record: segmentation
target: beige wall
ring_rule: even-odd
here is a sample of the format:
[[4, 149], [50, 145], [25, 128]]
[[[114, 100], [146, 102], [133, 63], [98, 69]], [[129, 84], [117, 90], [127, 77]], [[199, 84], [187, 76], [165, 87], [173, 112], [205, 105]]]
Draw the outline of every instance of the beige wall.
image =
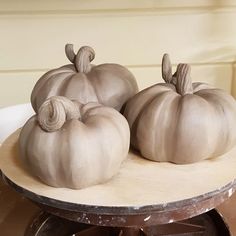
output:
[[96, 50], [96, 57], [94, 63], [115, 62], [127, 66], [135, 75], [141, 88], [146, 87], [160, 80], [160, 66], [162, 54], [167, 51], [171, 56], [173, 63], [188, 62], [192, 64], [192, 76], [195, 81], [207, 81], [236, 95], [236, 75], [235, 71], [236, 39], [236, 1], [202, 0], [198, 1], [182, 0], [124, 0], [114, 1], [110, 0], [50, 1], [31, 1], [27, 0], [17, 1], [6, 1], [0, 0], [0, 107], [18, 103], [28, 102], [33, 85], [43, 73], [49, 69], [68, 63], [64, 54], [64, 45], [68, 42], [74, 43], [77, 49], [82, 45], [91, 45]]

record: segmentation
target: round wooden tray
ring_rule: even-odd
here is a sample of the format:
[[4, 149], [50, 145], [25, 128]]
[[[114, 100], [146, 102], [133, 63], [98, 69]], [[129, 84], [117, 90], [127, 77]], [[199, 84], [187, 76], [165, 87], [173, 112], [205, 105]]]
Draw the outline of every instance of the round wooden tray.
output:
[[90, 187], [82, 190], [76, 190], [61, 188], [56, 188], [48, 186], [32, 175], [29, 170], [25, 169], [19, 158], [17, 142], [19, 134], [19, 129], [7, 139], [3, 144], [0, 150], [0, 168], [4, 179], [16, 190], [54, 214], [62, 216], [79, 222], [99, 225], [114, 226], [123, 226], [150, 225], [163, 224], [185, 219], [208, 211], [216, 206], [232, 195], [236, 187], [236, 147], [224, 155], [215, 159], [204, 161], [198, 163], [185, 165], [177, 165], [169, 163], [158, 163], [146, 160], [142, 158], [136, 153], [130, 152], [128, 159], [123, 165], [118, 174], [107, 183]]

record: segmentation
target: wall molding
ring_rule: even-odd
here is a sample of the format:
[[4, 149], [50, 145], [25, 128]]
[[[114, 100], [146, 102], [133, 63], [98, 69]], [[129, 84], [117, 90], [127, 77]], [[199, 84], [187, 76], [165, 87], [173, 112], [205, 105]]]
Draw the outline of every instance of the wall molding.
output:
[[189, 14], [193, 12], [203, 12], [205, 11], [210, 12], [223, 11], [236, 10], [236, 2], [233, 0], [216, 1], [208, 0], [200, 0], [196, 1], [182, 0], [138, 0], [132, 1], [122, 0], [116, 1], [118, 0], [81, 0], [77, 1], [71, 0], [53, 0], [49, 1], [45, 0], [39, 1], [21, 0], [23, 1], [2, 1], [0, 4], [0, 15], [30, 15], [34, 14], [38, 15], [71, 14], [105, 14], [138, 13], [171, 13], [169, 12], [181, 13], [185, 12]]

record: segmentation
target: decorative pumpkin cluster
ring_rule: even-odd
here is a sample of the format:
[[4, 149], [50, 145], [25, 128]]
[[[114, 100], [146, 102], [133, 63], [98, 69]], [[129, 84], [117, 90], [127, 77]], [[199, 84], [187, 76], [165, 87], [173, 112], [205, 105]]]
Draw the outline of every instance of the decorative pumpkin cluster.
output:
[[[233, 97], [221, 90], [204, 83], [192, 83], [190, 75], [190, 66], [186, 64], [179, 64], [176, 71], [173, 75], [170, 61], [167, 54], [163, 55], [162, 68], [162, 76], [165, 82], [154, 85], [138, 93], [138, 87], [135, 79], [129, 70], [119, 64], [103, 64], [96, 66], [89, 63], [95, 58], [95, 51], [90, 47], [84, 46], [75, 54], [72, 45], [68, 44], [65, 49], [67, 57], [73, 63], [50, 71], [43, 75], [36, 84], [31, 94], [31, 102], [36, 114], [28, 120], [22, 129], [19, 139], [21, 157], [25, 164], [46, 184], [56, 187], [65, 187], [78, 189], [106, 182], [119, 171], [121, 164], [127, 157], [131, 140], [132, 147], [139, 151], [143, 157], [158, 162], [167, 161], [180, 164], [191, 163], [221, 155], [232, 148], [236, 143], [236, 102]], [[123, 115], [118, 112], [124, 110]]]

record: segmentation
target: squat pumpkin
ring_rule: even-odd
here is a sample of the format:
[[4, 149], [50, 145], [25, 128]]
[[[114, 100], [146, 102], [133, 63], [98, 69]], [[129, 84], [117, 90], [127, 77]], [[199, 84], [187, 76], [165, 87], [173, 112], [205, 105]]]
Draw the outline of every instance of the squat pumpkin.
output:
[[223, 154], [232, 148], [236, 143], [236, 102], [234, 98], [222, 90], [214, 88], [208, 84], [202, 83], [192, 83], [190, 75], [190, 66], [186, 64], [179, 64], [174, 75], [172, 75], [171, 64], [168, 56], [166, 53], [163, 58], [162, 67], [162, 76], [166, 83], [159, 83], [140, 92], [128, 101], [124, 114], [128, 121], [131, 131], [131, 143], [134, 148], [138, 149], [145, 158], [155, 161], [166, 161], [183, 164], [196, 162], [205, 159], [216, 157]]
[[50, 71], [45, 74], [39, 79], [34, 88], [31, 95], [31, 103], [36, 113], [43, 102], [49, 97], [57, 95], [68, 97], [69, 99], [76, 100], [84, 104], [91, 102], [97, 102], [103, 104], [103, 105], [112, 107], [120, 111], [124, 103], [131, 97], [138, 92], [138, 87], [135, 79], [131, 72], [123, 66], [116, 64], [103, 64], [96, 66], [89, 63], [95, 58], [95, 52], [91, 47], [85, 46], [80, 48], [76, 55], [73, 50], [73, 45], [67, 44], [65, 48], [66, 57], [73, 63]]
[[44, 102], [40, 108], [38, 114], [29, 119], [20, 133], [19, 142], [21, 158], [27, 167], [45, 183], [51, 186], [78, 189], [105, 182], [118, 172], [121, 164], [127, 156], [129, 148], [130, 133], [128, 124], [126, 120], [119, 112], [112, 108], [103, 106], [96, 103], [90, 103], [83, 105], [78, 102], [73, 102], [66, 98], [57, 96], [59, 97], [52, 97]]

